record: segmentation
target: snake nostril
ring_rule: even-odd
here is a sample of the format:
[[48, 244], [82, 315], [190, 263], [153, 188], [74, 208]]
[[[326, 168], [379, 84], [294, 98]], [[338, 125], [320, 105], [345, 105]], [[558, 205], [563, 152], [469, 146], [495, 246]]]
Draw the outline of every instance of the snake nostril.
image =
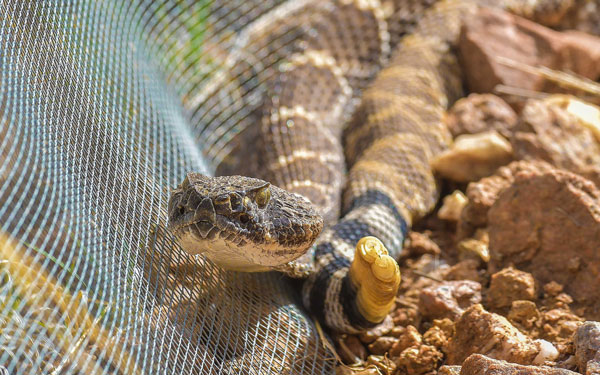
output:
[[248, 223], [250, 220], [250, 219], [249, 215], [245, 214], [241, 214], [239, 218], [241, 223], [244, 224]]
[[184, 214], [186, 210], [185, 206], [179, 206], [177, 209], [177, 211], [179, 215], [183, 215]]

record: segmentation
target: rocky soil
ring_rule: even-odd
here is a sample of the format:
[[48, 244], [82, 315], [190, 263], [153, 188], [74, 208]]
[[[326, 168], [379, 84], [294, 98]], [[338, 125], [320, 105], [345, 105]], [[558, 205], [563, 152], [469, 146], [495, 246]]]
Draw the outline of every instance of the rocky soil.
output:
[[572, 86], [567, 88], [518, 66], [546, 66], [554, 69], [574, 72], [592, 81], [600, 78], [600, 38], [583, 32], [562, 30], [579, 27], [588, 33], [598, 32], [596, 12], [587, 13], [580, 8], [555, 17], [542, 17], [538, 20], [554, 29], [499, 11], [486, 9], [463, 26], [459, 49], [469, 96], [456, 102], [448, 112], [446, 122], [455, 138], [454, 146], [431, 162], [440, 179], [442, 195], [437, 210], [416, 224], [405, 243], [405, 250], [400, 262], [403, 279], [394, 309], [382, 324], [361, 335], [333, 335], [335, 345], [342, 362], [337, 369], [338, 374], [579, 374], [600, 375], [600, 185], [600, 108], [592, 104], [600, 99], [586, 99]]

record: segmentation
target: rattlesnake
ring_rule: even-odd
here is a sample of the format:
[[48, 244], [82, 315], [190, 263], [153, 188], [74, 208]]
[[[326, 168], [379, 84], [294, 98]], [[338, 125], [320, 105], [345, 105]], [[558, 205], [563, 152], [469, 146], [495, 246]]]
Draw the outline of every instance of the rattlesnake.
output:
[[[457, 38], [462, 18], [470, 15], [486, 1], [464, 0], [398, 0], [390, 1], [366, 0], [304, 1], [283, 7], [270, 24], [260, 20], [247, 28], [259, 30], [254, 36], [260, 48], [267, 48], [273, 35], [294, 31], [296, 42], [262, 60], [242, 47], [236, 53], [256, 59], [238, 58], [234, 64], [250, 64], [255, 60], [260, 62], [263, 73], [222, 79], [213, 86], [236, 94], [253, 80], [266, 82], [260, 98], [261, 107], [262, 119], [254, 128], [256, 139], [240, 136], [241, 152], [223, 162], [235, 164], [221, 170], [259, 177], [263, 180], [236, 176], [215, 179], [191, 173], [173, 194], [169, 206], [169, 221], [183, 248], [190, 253], [203, 253], [225, 267], [254, 271], [275, 268], [294, 276], [308, 277], [303, 286], [303, 305], [334, 331], [357, 332], [379, 323], [392, 306], [399, 281], [398, 265], [392, 259], [398, 256], [408, 229], [414, 221], [432, 209], [438, 198], [438, 188], [428, 162], [451, 144], [451, 137], [442, 120], [446, 107], [462, 93], [461, 73], [451, 47]], [[533, 14], [541, 7], [562, 8], [567, 1], [505, 1], [513, 10]], [[308, 198], [328, 226], [318, 238], [323, 222], [307, 201], [280, 188]], [[358, 258], [352, 263], [356, 247]], [[280, 30], [273, 25], [288, 25]]]

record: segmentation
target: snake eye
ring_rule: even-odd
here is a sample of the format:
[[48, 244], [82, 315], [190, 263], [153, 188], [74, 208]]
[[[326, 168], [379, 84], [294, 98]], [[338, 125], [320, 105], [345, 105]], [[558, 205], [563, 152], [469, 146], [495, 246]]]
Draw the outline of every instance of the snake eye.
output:
[[217, 196], [214, 200], [214, 204], [216, 209], [219, 213], [225, 213], [230, 211], [231, 209], [231, 205], [230, 198], [228, 194], [224, 194], [224, 195]]
[[253, 200], [257, 203], [258, 207], [262, 209], [262, 208], [266, 207], [271, 197], [270, 184], [268, 183], [256, 189], [251, 192], [253, 197]]

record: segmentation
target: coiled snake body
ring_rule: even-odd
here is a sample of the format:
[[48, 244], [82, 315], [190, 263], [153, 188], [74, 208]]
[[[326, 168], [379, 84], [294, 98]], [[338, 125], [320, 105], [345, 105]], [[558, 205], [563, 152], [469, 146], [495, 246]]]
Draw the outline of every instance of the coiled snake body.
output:
[[[214, 178], [191, 174], [173, 194], [169, 206], [169, 222], [184, 249], [193, 253], [203, 252], [216, 262], [228, 268], [254, 271], [275, 268], [294, 276], [307, 277], [303, 287], [303, 301], [306, 308], [333, 330], [356, 332], [375, 325], [383, 319], [393, 303], [399, 280], [398, 267], [375, 237], [383, 243], [392, 257], [398, 256], [408, 229], [415, 219], [427, 213], [436, 204], [438, 189], [428, 161], [448, 146], [452, 140], [442, 121], [444, 111], [462, 92], [461, 73], [452, 50], [463, 17], [470, 15], [484, 1], [466, 0], [429, 1], [425, 0], [338, 0], [299, 2], [272, 23], [287, 23], [302, 34], [291, 47], [270, 63], [278, 69], [271, 69], [262, 100], [261, 124], [257, 124], [257, 143], [247, 146], [254, 156], [251, 170], [246, 162], [237, 171], [241, 174], [251, 174], [275, 185], [271, 186], [260, 180], [238, 176]], [[271, 27], [262, 27], [258, 45], [268, 47]], [[326, 229], [316, 238], [324, 224], [317, 212], [325, 219]], [[317, 211], [304, 199], [288, 192], [307, 197]], [[242, 88], [247, 77], [237, 77]]]

